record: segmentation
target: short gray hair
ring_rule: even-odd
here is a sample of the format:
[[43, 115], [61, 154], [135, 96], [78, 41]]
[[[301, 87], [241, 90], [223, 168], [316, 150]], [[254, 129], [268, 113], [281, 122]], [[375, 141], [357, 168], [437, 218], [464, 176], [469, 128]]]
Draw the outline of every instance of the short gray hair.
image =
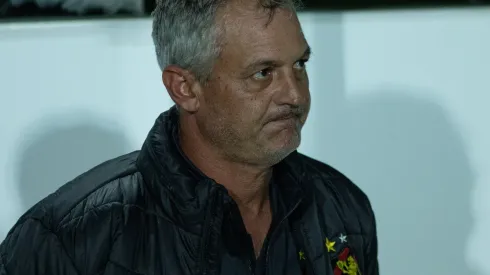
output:
[[[215, 60], [219, 57], [221, 51], [220, 36], [221, 32], [220, 28], [216, 23], [216, 15], [219, 8], [234, 0], [158, 0], [157, 5], [152, 14], [153, 18], [153, 25], [152, 36], [154, 43], [158, 63], [162, 71], [169, 65], [177, 65], [192, 72], [200, 82], [204, 83], [208, 80], [213, 68]], [[255, 0], [264, 8], [270, 11], [271, 18], [273, 13], [277, 8], [282, 7], [291, 9], [295, 11], [299, 8], [300, 2], [297, 0]]]

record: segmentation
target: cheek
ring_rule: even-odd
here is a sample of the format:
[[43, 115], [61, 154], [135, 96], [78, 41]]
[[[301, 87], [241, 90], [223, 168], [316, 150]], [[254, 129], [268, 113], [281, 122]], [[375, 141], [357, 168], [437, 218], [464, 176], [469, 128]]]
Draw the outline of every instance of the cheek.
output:
[[230, 104], [224, 107], [223, 113], [224, 119], [222, 122], [225, 126], [229, 127], [235, 134], [243, 139], [248, 139], [256, 134], [260, 129], [263, 113], [264, 113], [262, 108], [260, 108], [260, 100], [256, 99], [248, 98], [247, 99], [235, 100], [229, 101]]
[[302, 88], [308, 96], [308, 97], [310, 96], [309, 83], [309, 78], [307, 74], [306, 74], [304, 79], [301, 82], [301, 86]]
[[267, 112], [270, 101], [267, 91], [253, 91], [245, 81], [220, 81], [214, 84], [214, 91], [210, 90], [210, 96], [208, 100], [212, 102], [212, 109], [218, 119], [219, 116], [219, 122], [224, 127], [228, 127], [233, 128], [235, 132], [249, 135], [250, 132], [255, 132], [254, 128], [258, 128], [264, 116]]
[[225, 81], [223, 81], [221, 77], [217, 77], [212, 83], [209, 83], [204, 92], [203, 95], [206, 106], [206, 108], [210, 110], [214, 115], [222, 116], [227, 113], [229, 108], [233, 103], [231, 93], [231, 86]]
[[311, 103], [311, 94], [309, 88], [309, 83], [307, 78], [302, 84], [301, 87], [301, 93], [304, 99], [304, 103], [307, 105], [308, 109]]

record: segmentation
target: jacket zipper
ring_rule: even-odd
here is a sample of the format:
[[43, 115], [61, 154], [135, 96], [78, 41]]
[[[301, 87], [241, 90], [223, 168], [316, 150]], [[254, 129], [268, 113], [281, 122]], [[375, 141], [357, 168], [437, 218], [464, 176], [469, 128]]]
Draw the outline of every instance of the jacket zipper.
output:
[[201, 275], [208, 275], [208, 256], [209, 254], [208, 249], [210, 241], [212, 226], [214, 219], [213, 211], [216, 206], [216, 202], [219, 196], [219, 188], [215, 192], [215, 193], [211, 202], [209, 202], [208, 210], [206, 214], [205, 223], [203, 238], [203, 244], [201, 252], [201, 258], [199, 266], [201, 271]]
[[249, 263], [249, 270], [251, 275], [255, 275], [255, 271], [253, 267], [252, 261], [250, 258]]
[[266, 264], [265, 268], [266, 274], [269, 274], [269, 269], [267, 268], [269, 264], [269, 252], [272, 241], [273, 243], [274, 238], [277, 234], [275, 233], [279, 230], [276, 230], [281, 227], [284, 222], [296, 209], [302, 201], [304, 199], [300, 199], [294, 206], [294, 207], [290, 209], [287, 213], [278, 224], [272, 233], [271, 237], [268, 242], [267, 246], [266, 255]]
[[302, 224], [301, 226], [301, 235], [302, 233], [304, 240], [305, 238], [305, 247], [304, 251], [306, 258], [306, 262], [310, 267], [313, 274], [311, 275], [315, 275], [317, 273], [314, 267], [311, 256], [308, 249], [305, 248], [308, 247], [311, 245], [310, 237], [309, 239], [309, 234]]

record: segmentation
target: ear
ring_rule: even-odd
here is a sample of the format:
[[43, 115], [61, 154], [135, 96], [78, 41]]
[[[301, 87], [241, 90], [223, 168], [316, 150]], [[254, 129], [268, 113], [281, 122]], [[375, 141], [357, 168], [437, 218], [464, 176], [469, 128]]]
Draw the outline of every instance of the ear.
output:
[[188, 112], [193, 113], [197, 112], [199, 108], [199, 99], [198, 94], [200, 90], [200, 86], [198, 81], [195, 78], [190, 72], [175, 65], [170, 65], [165, 68], [162, 74], [162, 80], [170, 96], [175, 103], [182, 109]]

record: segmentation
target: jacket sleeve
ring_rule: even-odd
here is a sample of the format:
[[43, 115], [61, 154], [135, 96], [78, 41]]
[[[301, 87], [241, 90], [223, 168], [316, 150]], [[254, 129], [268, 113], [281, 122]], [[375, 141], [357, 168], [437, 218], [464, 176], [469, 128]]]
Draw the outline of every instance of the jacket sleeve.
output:
[[13, 228], [6, 238], [0, 245], [0, 275], [48, 275], [76, 275], [80, 274], [74, 265], [72, 260], [66, 252], [63, 245], [55, 234], [43, 225], [40, 221], [32, 219], [27, 219]]
[[375, 217], [371, 207], [370, 208], [370, 224], [371, 224], [368, 236], [367, 244], [365, 253], [366, 265], [366, 270], [365, 275], [379, 275], [378, 251], [377, 227]]

